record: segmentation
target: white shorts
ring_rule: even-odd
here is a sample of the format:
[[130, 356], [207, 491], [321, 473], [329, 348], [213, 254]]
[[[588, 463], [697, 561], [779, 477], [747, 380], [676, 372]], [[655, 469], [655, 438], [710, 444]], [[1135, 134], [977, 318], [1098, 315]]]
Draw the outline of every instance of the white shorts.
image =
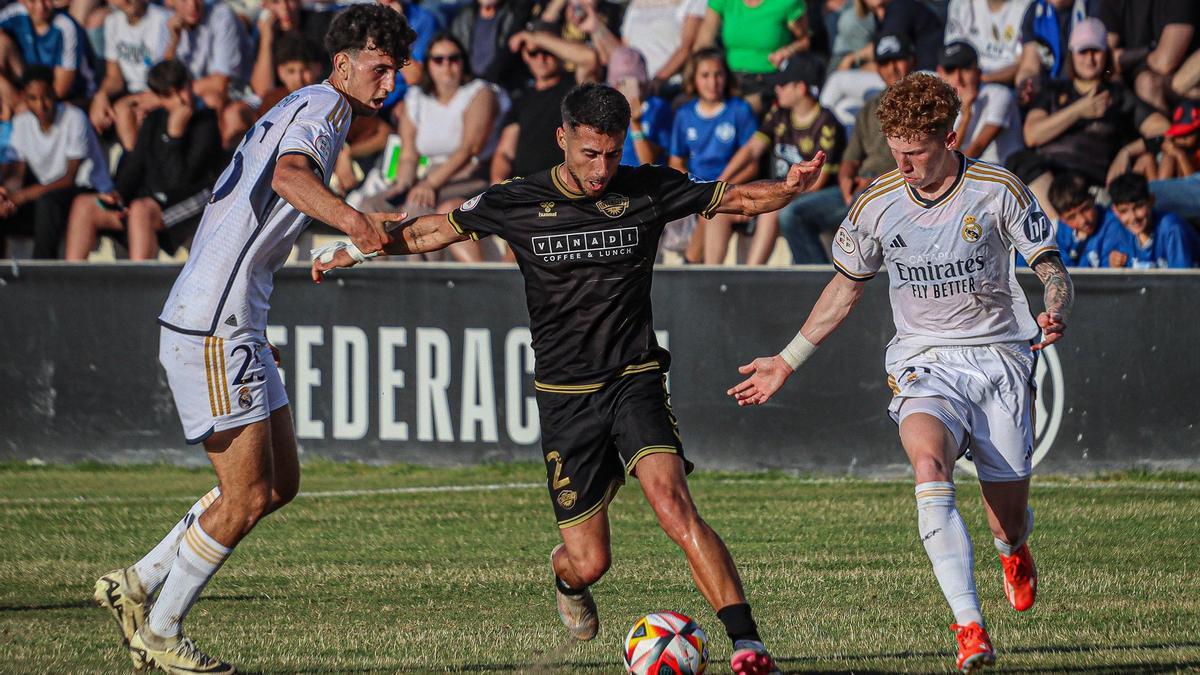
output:
[[909, 415], [917, 412], [929, 414], [942, 421], [960, 443], [959, 453], [974, 462], [979, 478], [985, 481], [1003, 482], [1023, 479], [1031, 475], [1033, 448], [1033, 417], [1035, 356], [1027, 345], [1009, 344], [961, 347], [932, 347], [892, 366], [888, 381], [895, 395], [887, 411], [898, 425]]
[[160, 331], [160, 347], [159, 360], [165, 370], [188, 444], [201, 443], [215, 432], [235, 428], [268, 418], [271, 412], [288, 404], [288, 399], [272, 355], [263, 337], [252, 337], [233, 339], [183, 334], [163, 327]]

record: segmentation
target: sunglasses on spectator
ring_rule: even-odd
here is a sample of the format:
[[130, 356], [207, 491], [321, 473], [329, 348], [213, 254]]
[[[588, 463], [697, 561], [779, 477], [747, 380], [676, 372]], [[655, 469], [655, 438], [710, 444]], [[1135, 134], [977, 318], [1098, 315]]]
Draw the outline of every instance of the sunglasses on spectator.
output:
[[527, 57], [532, 58], [536, 58], [549, 56], [551, 54], [547, 51], [542, 49], [535, 49], [531, 50], [526, 50], [524, 53]]
[[441, 65], [447, 63], [456, 64], [462, 62], [462, 55], [457, 53], [456, 54], [442, 55], [432, 55], [429, 57], [429, 61], [434, 64]]

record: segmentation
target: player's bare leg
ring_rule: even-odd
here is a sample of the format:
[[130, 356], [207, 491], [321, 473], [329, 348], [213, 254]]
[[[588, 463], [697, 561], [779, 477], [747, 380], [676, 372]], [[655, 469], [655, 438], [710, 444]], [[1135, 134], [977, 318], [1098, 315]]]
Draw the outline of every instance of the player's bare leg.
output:
[[973, 578], [973, 547], [966, 527], [956, 507], [955, 489], [952, 480], [954, 463], [959, 453], [960, 439], [937, 417], [925, 411], [904, 415], [900, 424], [900, 437], [915, 473], [919, 534], [943, 593], [955, 616], [955, 623], [950, 627], [955, 631], [959, 648], [956, 667], [963, 672], [970, 672], [994, 662], [995, 656], [985, 629]]
[[201, 592], [238, 543], [271, 508], [274, 467], [270, 418], [236, 428], [215, 433], [203, 442], [217, 476], [220, 495], [188, 529], [159, 597], [145, 623], [130, 641], [130, 654], [136, 669], [155, 667], [169, 672], [233, 673], [233, 667], [204, 653], [188, 638], [182, 635], [182, 623]]
[[639, 482], [664, 531], [684, 552], [697, 588], [717, 613], [734, 645], [731, 667], [735, 674], [758, 675], [779, 672], [758, 634], [734, 561], [722, 539], [699, 515], [689, 490], [683, 461], [677, 454], [659, 453], [643, 457], [634, 467]]
[[551, 554], [551, 562], [556, 578], [556, 598], [560, 617], [574, 638], [585, 641], [593, 639], [598, 632], [599, 621], [597, 609], [589, 587], [600, 579], [611, 565], [611, 536], [606, 503], [594, 516], [574, 526], [560, 529], [563, 544], [556, 547]]
[[1011, 606], [1018, 611], [1025, 611], [1032, 607], [1036, 599], [1037, 583], [1037, 571], [1027, 543], [1033, 527], [1033, 512], [1028, 506], [1029, 478], [1016, 481], [1004, 482], [980, 482], [983, 499], [995, 545], [1000, 555], [1004, 576], [1004, 592]]

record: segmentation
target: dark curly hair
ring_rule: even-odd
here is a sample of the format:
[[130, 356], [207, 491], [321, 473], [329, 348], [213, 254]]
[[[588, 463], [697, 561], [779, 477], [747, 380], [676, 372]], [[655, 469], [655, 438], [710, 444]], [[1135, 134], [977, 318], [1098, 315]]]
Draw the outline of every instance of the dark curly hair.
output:
[[631, 114], [630, 108], [625, 96], [615, 89], [606, 85], [595, 83], [587, 83], [575, 87], [565, 96], [561, 104], [562, 123], [565, 128], [572, 131], [581, 126], [590, 127], [603, 134], [612, 135], [625, 134], [630, 124]]
[[949, 133], [961, 110], [961, 102], [953, 87], [936, 76], [921, 72], [910, 74], [887, 88], [881, 97], [877, 113], [885, 137], [909, 141], [919, 141], [933, 135]]
[[187, 88], [191, 79], [190, 73], [183, 63], [175, 59], [167, 59], [156, 64], [148, 71], [146, 80], [148, 89], [158, 96], [167, 96], [173, 92]]
[[400, 68], [411, 59], [411, 48], [417, 37], [403, 15], [380, 5], [373, 4], [356, 4], [338, 13], [332, 22], [325, 38], [325, 48], [331, 57], [340, 52], [351, 52], [372, 48], [391, 56]]

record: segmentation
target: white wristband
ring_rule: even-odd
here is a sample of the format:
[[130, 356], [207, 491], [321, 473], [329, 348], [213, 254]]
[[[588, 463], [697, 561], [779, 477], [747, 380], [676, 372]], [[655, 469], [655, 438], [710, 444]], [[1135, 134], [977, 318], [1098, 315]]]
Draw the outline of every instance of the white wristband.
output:
[[817, 350], [817, 346], [808, 340], [803, 334], [798, 332], [791, 342], [779, 353], [779, 357], [783, 359], [794, 371]]
[[375, 252], [366, 255], [352, 243], [338, 241], [320, 248], [312, 249], [310, 253], [313, 259], [325, 263], [331, 262], [338, 251], [345, 250], [355, 262], [361, 263], [371, 258], [377, 257], [381, 253]]

